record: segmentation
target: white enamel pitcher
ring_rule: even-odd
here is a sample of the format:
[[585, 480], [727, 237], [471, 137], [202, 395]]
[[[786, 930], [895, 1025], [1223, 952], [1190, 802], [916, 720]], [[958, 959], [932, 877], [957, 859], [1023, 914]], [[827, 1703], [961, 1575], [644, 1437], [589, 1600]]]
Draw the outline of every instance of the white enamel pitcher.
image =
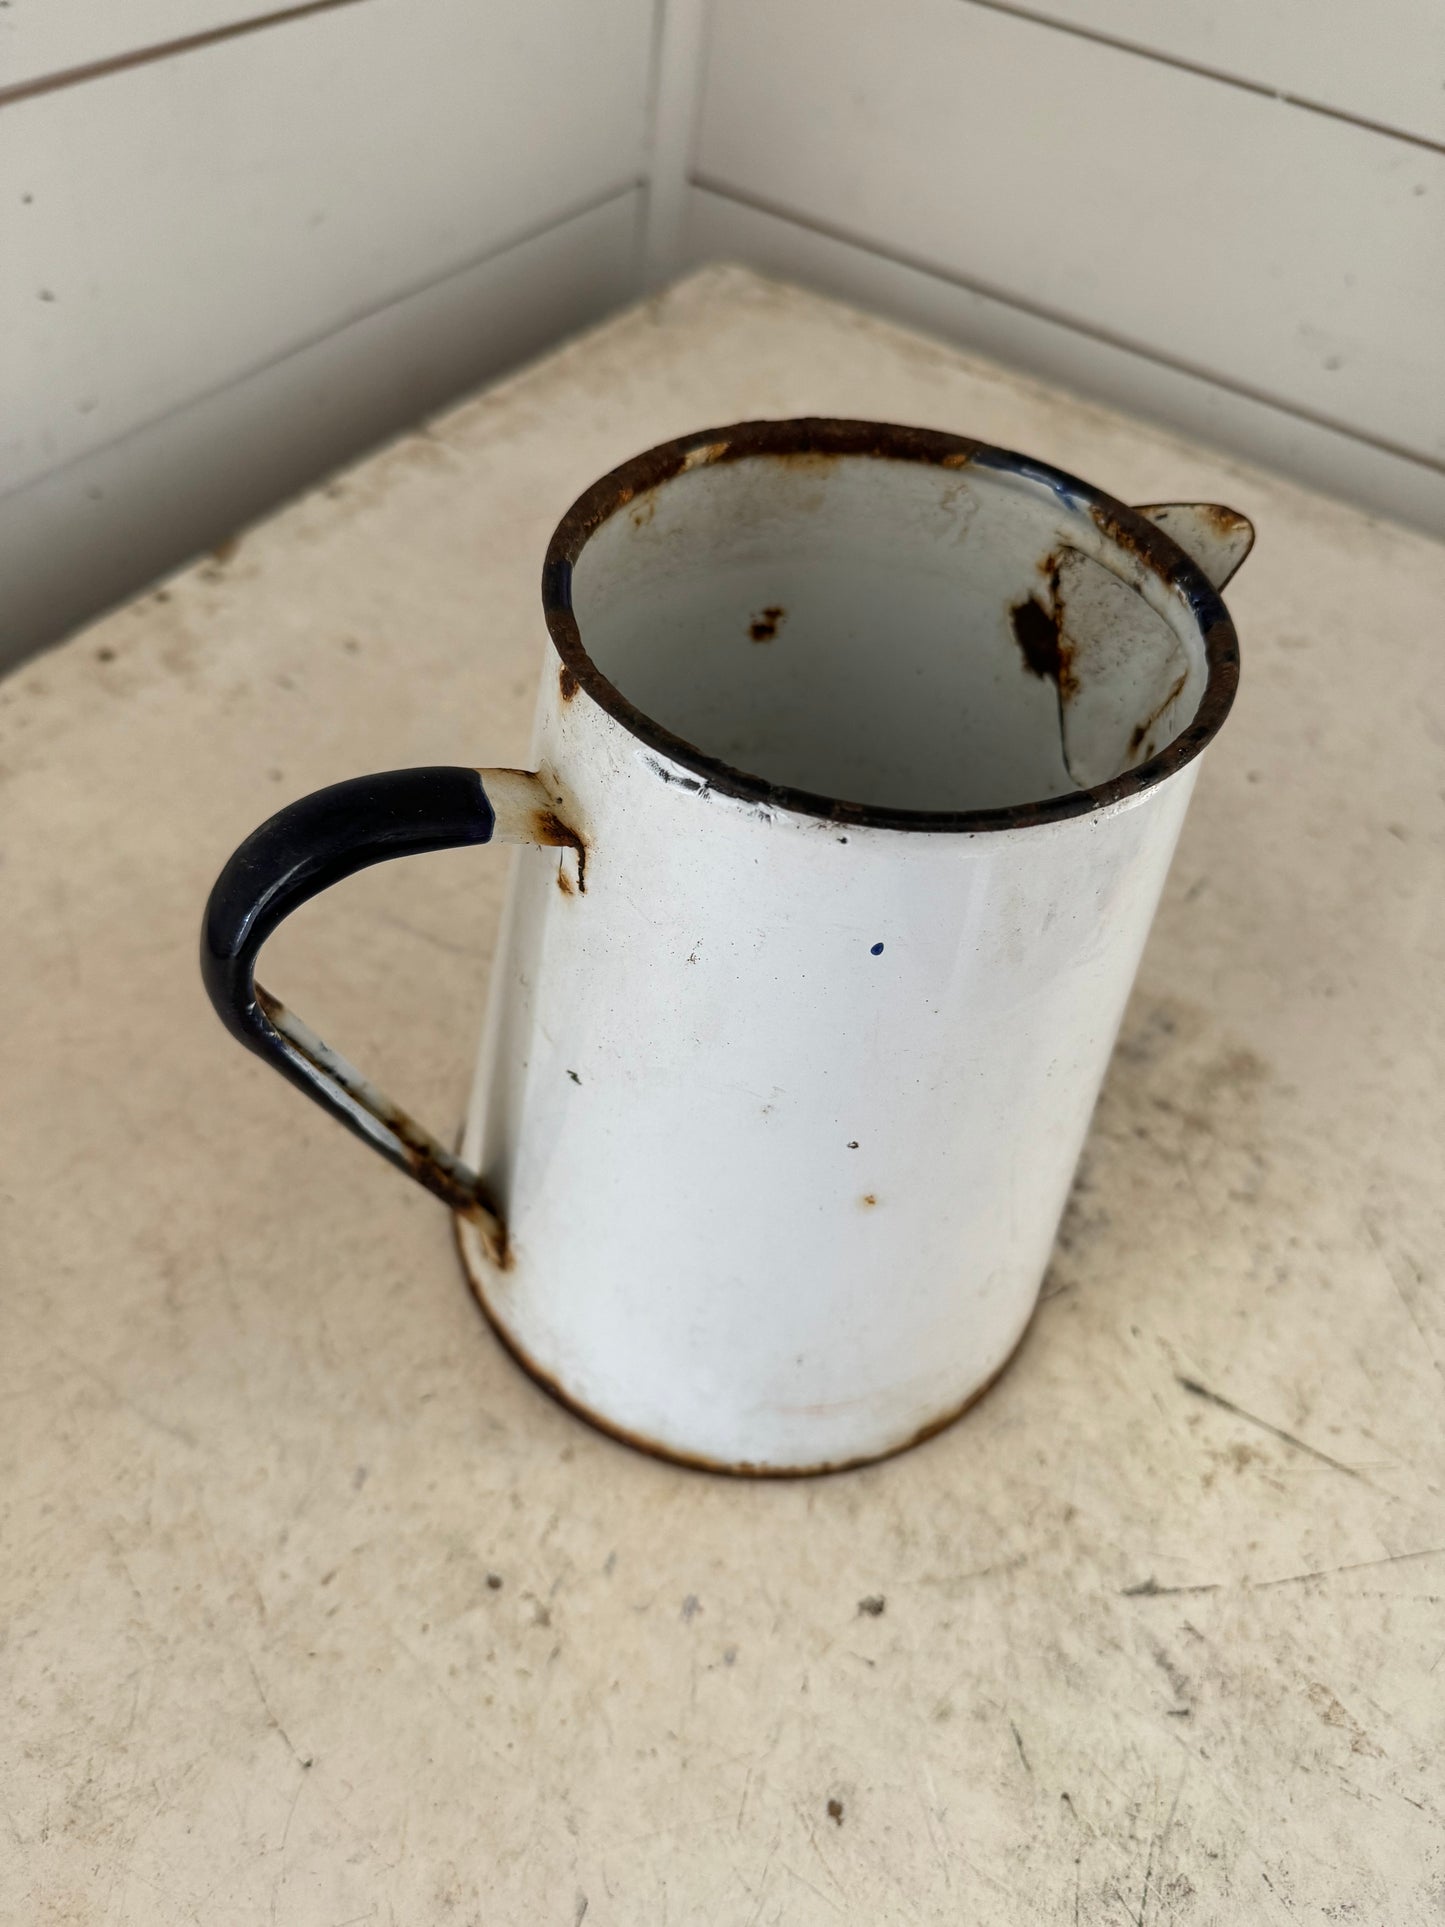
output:
[[[453, 1208], [471, 1287], [520, 1363], [576, 1411], [628, 1441], [697, 1466], [776, 1475], [838, 1468], [894, 1453], [947, 1424], [997, 1377], [1024, 1333], [1199, 764], [1236, 691], [1237, 640], [1218, 593], [1250, 548], [1251, 526], [1229, 509], [1179, 505], [1133, 509], [1046, 465], [954, 436], [873, 423], [807, 420], [741, 424], [690, 435], [633, 459], [589, 489], [562, 520], [546, 556], [542, 600], [557, 659], [544, 677], [533, 770], [411, 769], [341, 784], [290, 805], [249, 838], [222, 873], [207, 908], [201, 962], [212, 1000], [232, 1032]], [[518, 843], [474, 1099], [457, 1156], [443, 1148], [254, 981], [256, 952], [289, 910], [355, 869], [409, 852], [496, 840]]]

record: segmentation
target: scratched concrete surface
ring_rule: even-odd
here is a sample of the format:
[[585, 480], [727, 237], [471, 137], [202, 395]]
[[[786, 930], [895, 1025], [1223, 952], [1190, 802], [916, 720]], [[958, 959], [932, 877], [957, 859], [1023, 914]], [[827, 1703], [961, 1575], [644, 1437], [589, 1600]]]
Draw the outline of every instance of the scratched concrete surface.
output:
[[[669, 1927], [865, 1924], [1427, 1923], [1445, 1914], [1445, 1390], [1441, 615], [1445, 550], [1407, 533], [832, 304], [731, 270], [711, 270], [444, 417], [0, 686], [4, 890], [0, 1468], [0, 1920], [22, 1923]], [[444, 1213], [231, 1044], [202, 1002], [192, 954], [203, 893], [230, 847], [280, 799], [376, 766], [521, 759], [543, 639], [535, 585], [546, 534], [580, 486], [630, 451], [708, 422], [815, 410], [923, 422], [1024, 447], [1139, 501], [1217, 496], [1257, 518], [1261, 543], [1230, 596], [1244, 639], [1243, 697], [1207, 765], [1036, 1322], [1012, 1372], [964, 1423], [900, 1462], [818, 1483], [746, 1485], [670, 1470], [592, 1434], [521, 1377], [484, 1330], [462, 1284]], [[350, 881], [286, 928], [267, 971], [278, 992], [438, 1129], [460, 1116], [505, 865], [490, 851], [421, 858]]]

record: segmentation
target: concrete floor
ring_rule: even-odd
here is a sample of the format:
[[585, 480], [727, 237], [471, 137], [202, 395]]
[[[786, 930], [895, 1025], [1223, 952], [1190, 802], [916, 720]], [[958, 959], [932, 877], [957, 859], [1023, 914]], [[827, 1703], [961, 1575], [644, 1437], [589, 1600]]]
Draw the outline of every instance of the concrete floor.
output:
[[[1445, 549], [1277, 480], [837, 306], [733, 270], [709, 270], [435, 422], [0, 685], [3, 847], [0, 1396], [0, 1920], [24, 1923], [487, 1923], [597, 1927], [945, 1923], [1425, 1923], [1445, 1912], [1444, 1009], [1445, 700], [1438, 666]], [[497, 1348], [463, 1286], [445, 1213], [232, 1045], [203, 1001], [193, 955], [204, 893], [233, 844], [283, 799], [373, 767], [523, 761], [544, 638], [535, 579], [549, 529], [583, 484], [635, 449], [708, 422], [813, 411], [922, 422], [1025, 448], [1135, 501], [1220, 498], [1256, 520], [1260, 544], [1228, 597], [1243, 637], [1244, 691], [1203, 775], [1036, 1321], [1012, 1371], [962, 1423], [902, 1460], [825, 1481], [754, 1485], [683, 1473], [611, 1444], [553, 1405]], [[335, 889], [277, 936], [265, 980], [428, 1123], [461, 1116], [505, 866], [488, 851], [388, 865]]]

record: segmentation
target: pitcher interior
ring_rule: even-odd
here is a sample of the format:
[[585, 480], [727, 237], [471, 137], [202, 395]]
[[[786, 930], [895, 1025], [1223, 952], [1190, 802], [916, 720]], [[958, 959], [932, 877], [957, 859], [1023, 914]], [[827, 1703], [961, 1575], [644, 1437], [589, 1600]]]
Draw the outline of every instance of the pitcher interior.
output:
[[765, 454], [696, 465], [626, 503], [593, 533], [575, 562], [571, 594], [583, 645], [602, 674], [639, 710], [701, 751], [764, 781], [858, 804], [935, 811], [985, 810], [1042, 801], [1110, 780], [1160, 752], [1190, 723], [1208, 681], [1203, 642], [1184, 599], [1159, 612], [1128, 584], [1084, 505], [1043, 481], [1003, 469], [849, 455]]

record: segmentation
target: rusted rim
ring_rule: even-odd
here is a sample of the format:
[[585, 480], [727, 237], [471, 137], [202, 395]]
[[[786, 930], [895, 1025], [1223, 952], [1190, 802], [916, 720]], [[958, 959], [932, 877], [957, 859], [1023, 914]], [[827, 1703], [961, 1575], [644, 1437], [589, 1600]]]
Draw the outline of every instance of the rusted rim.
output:
[[[1135, 510], [1067, 473], [1013, 452], [943, 432], [874, 422], [805, 418], [748, 422], [698, 431], [648, 450], [622, 464], [588, 488], [561, 519], [548, 547], [541, 585], [548, 631], [566, 669], [591, 699], [647, 747], [701, 779], [695, 787], [831, 822], [883, 829], [974, 833], [1015, 829], [1065, 820], [1128, 800], [1164, 781], [1196, 758], [1221, 727], [1236, 694], [1240, 662], [1235, 630], [1223, 602], [1201, 570], [1175, 542]], [[958, 470], [970, 467], [1010, 472], [1050, 490], [1071, 508], [1086, 512], [1105, 536], [1137, 558], [1188, 605], [1202, 633], [1207, 669], [1206, 687], [1193, 721], [1171, 744], [1141, 765], [1102, 784], [1044, 800], [985, 810], [934, 811], [863, 804], [767, 781], [711, 756], [662, 726], [631, 702], [595, 665], [582, 641], [571, 598], [572, 570], [586, 543], [599, 527], [638, 496], [695, 467], [767, 454], [860, 456], [917, 462]]]
[[1019, 1356], [1036, 1320], [1040, 1301], [1037, 1297], [1021, 1332], [997, 1368], [967, 1396], [896, 1443], [855, 1457], [797, 1467], [776, 1467], [749, 1461], [729, 1462], [687, 1453], [644, 1437], [610, 1421], [572, 1395], [525, 1351], [501, 1320], [487, 1298], [482, 1279], [466, 1243], [468, 1221], [461, 1213], [453, 1212], [453, 1230], [460, 1262], [473, 1300], [502, 1349], [538, 1388], [567, 1412], [607, 1438], [657, 1460], [694, 1472], [733, 1478], [772, 1481], [819, 1478], [850, 1472], [888, 1461], [925, 1444], [960, 1421], [1003, 1379]]

